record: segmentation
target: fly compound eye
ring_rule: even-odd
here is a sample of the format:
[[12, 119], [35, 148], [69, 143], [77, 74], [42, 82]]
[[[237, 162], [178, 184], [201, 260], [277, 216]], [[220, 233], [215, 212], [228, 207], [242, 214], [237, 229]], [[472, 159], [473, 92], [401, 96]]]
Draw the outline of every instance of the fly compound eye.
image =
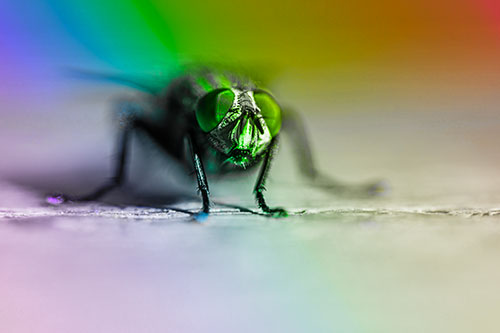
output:
[[215, 128], [221, 122], [233, 104], [234, 99], [235, 97], [233, 91], [226, 89], [218, 89], [208, 93], [199, 100], [195, 112], [197, 121], [201, 129], [205, 132], [209, 132]]
[[282, 120], [281, 110], [279, 106], [272, 96], [265, 92], [254, 92], [254, 99], [257, 105], [261, 111], [261, 113], [268, 127], [272, 137], [276, 136], [279, 132], [281, 126]]

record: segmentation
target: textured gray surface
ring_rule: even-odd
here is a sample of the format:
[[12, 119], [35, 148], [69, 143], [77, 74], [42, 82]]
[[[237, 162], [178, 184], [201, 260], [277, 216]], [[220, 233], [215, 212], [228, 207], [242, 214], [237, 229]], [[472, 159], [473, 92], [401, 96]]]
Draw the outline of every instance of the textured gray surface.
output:
[[[497, 147], [500, 118], [493, 109], [465, 112], [434, 109], [427, 112], [375, 111], [308, 117], [319, 166], [332, 176], [355, 183], [384, 177], [393, 188], [386, 197], [361, 199], [325, 193], [307, 185], [297, 175], [285, 140], [269, 185], [269, 203], [286, 207], [295, 214], [286, 220], [274, 220], [216, 205], [214, 215], [202, 224], [192, 222], [188, 215], [171, 208], [195, 210], [200, 206], [187, 177], [174, 176], [176, 169], [154, 152], [151, 159], [136, 141], [133, 158], [147, 160], [147, 165], [132, 166], [129, 186], [99, 203], [47, 207], [43, 202], [43, 193], [56, 190], [84, 192], [106, 178], [112, 139], [101, 111], [92, 117], [82, 112], [93, 106], [82, 102], [71, 114], [40, 122], [36, 115], [4, 117], [1, 134], [3, 152], [9, 156], [0, 167], [5, 179], [0, 189], [0, 324], [9, 332], [136, 332], [141, 331], [204, 332], [322, 332], [498, 332], [500, 299], [498, 258], [500, 254], [500, 182], [497, 167], [500, 157]], [[256, 207], [250, 194], [255, 175], [236, 179], [211, 181], [215, 202]], [[147, 193], [156, 200], [150, 207], [129, 204]], [[94, 105], [97, 110], [105, 110], [105, 96]]]

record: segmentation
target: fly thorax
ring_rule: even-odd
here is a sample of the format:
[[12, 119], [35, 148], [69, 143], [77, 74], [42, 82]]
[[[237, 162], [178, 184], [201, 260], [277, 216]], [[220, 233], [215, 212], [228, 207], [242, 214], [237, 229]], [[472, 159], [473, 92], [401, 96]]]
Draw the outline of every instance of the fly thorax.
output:
[[252, 160], [266, 149], [271, 141], [271, 134], [267, 125], [259, 109], [254, 100], [253, 91], [244, 91], [233, 88], [232, 90], [235, 96], [232, 106], [225, 116], [215, 129], [209, 133], [209, 139], [214, 146], [220, 151], [228, 155], [247, 155]]

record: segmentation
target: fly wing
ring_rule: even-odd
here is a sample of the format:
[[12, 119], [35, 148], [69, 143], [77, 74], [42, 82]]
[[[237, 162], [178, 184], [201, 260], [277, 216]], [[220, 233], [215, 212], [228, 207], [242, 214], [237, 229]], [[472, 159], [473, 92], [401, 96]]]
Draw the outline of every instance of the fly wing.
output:
[[161, 76], [139, 75], [128, 75], [119, 73], [103, 72], [98, 71], [74, 68], [68, 68], [64, 70], [64, 75], [77, 79], [83, 80], [96, 81], [117, 84], [126, 86], [156, 95], [162, 92], [168, 84], [175, 76], [175, 74], [170, 74], [160, 77]]

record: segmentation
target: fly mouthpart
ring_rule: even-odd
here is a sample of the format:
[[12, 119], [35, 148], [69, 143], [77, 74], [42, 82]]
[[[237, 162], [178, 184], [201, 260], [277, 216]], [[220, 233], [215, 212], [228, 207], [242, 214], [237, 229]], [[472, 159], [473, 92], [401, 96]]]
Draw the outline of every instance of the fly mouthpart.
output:
[[247, 149], [245, 149], [233, 148], [229, 153], [230, 156], [236, 158], [246, 157], [250, 157], [251, 155], [251, 151]]
[[251, 160], [252, 154], [250, 150], [246, 149], [232, 149], [229, 154], [231, 156], [225, 161], [228, 161], [241, 167], [246, 168]]

